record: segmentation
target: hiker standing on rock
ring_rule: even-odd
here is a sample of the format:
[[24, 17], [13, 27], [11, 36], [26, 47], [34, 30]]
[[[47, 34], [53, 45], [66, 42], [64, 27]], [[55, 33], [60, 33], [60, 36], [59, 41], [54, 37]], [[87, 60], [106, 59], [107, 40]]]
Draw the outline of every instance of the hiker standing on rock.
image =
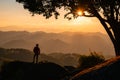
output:
[[38, 56], [40, 55], [40, 51], [39, 44], [36, 44], [36, 45], [33, 50], [34, 54], [33, 59], [33, 63], [38, 63]]

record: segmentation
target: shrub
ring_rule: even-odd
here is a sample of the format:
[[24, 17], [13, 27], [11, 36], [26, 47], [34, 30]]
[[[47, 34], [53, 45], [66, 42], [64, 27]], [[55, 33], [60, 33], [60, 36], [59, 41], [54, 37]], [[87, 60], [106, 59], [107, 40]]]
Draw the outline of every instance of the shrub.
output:
[[95, 66], [96, 65], [105, 61], [105, 58], [101, 55], [100, 55], [95, 52], [90, 52], [90, 55], [86, 56], [88, 55], [81, 55], [78, 62], [79, 62], [79, 68], [82, 69], [83, 69]]

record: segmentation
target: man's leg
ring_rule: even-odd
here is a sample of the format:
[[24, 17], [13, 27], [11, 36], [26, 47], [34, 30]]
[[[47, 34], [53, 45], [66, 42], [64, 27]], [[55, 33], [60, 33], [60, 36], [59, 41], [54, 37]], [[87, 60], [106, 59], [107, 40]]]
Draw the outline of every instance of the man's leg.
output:
[[34, 53], [33, 59], [33, 63], [35, 63], [35, 55]]
[[38, 63], [38, 55], [36, 55], [36, 63]]

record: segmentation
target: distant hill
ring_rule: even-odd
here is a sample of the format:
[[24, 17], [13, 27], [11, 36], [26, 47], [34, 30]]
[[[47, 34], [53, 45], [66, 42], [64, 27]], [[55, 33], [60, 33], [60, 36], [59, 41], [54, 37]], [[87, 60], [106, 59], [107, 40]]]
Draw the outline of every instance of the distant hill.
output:
[[[39, 62], [52, 62], [58, 64], [62, 66], [74, 66], [74, 67], [78, 65], [78, 60], [80, 55], [76, 54], [68, 54], [58, 53], [48, 54], [44, 54], [42, 53], [39, 57]], [[0, 63], [7, 61], [7, 62], [16, 61], [31, 62], [32, 62], [33, 58], [33, 52], [30, 51], [25, 49], [8, 49], [0, 48]]]
[[71, 32], [55, 33], [48, 33], [40, 31], [38, 32], [32, 32], [32, 33], [24, 31], [10, 31], [6, 32], [0, 31], [0, 47], [7, 48], [21, 48], [28, 49], [32, 51], [33, 48], [36, 43], [39, 43], [42, 51], [42, 53], [47, 53], [45, 54], [57, 52], [58, 53], [73, 53], [84, 54], [88, 54], [89, 52], [89, 50], [95, 51], [105, 55], [106, 56], [114, 56], [114, 50], [111, 42], [109, 38], [106, 34], [100, 33], [89, 33], [75, 32]]

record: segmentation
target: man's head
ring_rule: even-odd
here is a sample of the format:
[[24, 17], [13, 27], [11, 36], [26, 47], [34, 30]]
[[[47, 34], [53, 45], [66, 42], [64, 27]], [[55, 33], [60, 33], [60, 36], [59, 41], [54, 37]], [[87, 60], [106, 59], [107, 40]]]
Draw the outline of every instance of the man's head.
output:
[[39, 45], [40, 44], [36, 44], [37, 48]]

